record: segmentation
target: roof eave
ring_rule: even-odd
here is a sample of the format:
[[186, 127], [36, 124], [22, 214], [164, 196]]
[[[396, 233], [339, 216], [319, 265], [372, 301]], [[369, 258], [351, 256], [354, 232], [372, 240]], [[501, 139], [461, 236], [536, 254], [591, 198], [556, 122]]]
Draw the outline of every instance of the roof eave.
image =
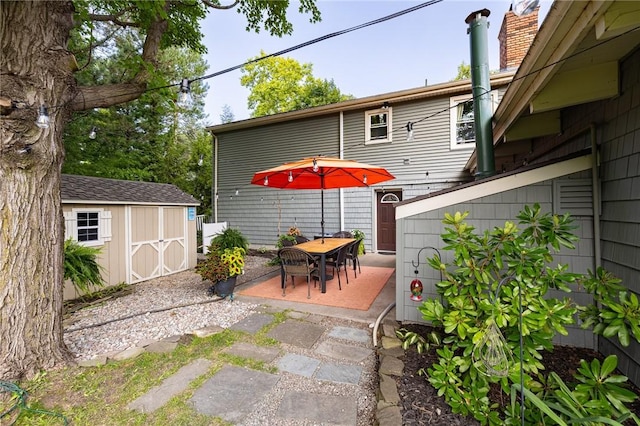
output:
[[[471, 91], [471, 81], [467, 79], [387, 93], [350, 100], [332, 104], [277, 114], [206, 127], [207, 130], [215, 134], [237, 130], [302, 119], [329, 114], [367, 108], [379, 107], [385, 102], [390, 103], [392, 107], [394, 103], [406, 102], [428, 98], [462, 93]], [[491, 75], [491, 86], [496, 88], [509, 84], [514, 76], [514, 70]]]

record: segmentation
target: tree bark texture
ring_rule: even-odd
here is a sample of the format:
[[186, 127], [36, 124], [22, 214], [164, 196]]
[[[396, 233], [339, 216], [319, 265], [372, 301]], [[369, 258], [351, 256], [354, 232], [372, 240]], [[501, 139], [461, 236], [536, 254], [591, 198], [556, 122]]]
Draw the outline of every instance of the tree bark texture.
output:
[[[69, 118], [70, 104], [74, 98], [75, 82], [73, 75], [76, 61], [66, 48], [73, 22], [73, 4], [69, 1], [22, 1], [2, 1], [0, 5], [0, 28], [2, 53], [0, 57], [0, 96], [19, 102], [21, 106], [0, 117], [0, 379], [13, 380], [31, 376], [40, 370], [61, 365], [73, 360], [63, 341], [62, 313], [63, 301], [63, 253], [64, 225], [61, 206], [60, 177], [64, 153], [62, 139], [64, 127]], [[50, 118], [49, 129], [40, 129], [34, 124], [41, 104], [47, 106]]]

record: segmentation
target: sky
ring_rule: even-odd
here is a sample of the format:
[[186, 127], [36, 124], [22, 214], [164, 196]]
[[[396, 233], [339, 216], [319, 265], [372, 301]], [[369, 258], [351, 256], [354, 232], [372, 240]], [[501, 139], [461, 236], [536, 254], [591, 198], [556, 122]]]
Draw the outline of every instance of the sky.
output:
[[[490, 69], [499, 69], [499, 46], [497, 37], [505, 13], [509, 10], [511, 0], [445, 0], [393, 19], [321, 41], [284, 54], [302, 63], [312, 63], [314, 78], [333, 80], [342, 93], [350, 94], [358, 98], [413, 88], [450, 81], [456, 76], [458, 67], [463, 61], [469, 65], [470, 50], [465, 19], [470, 13], [485, 8], [490, 9], [488, 36]], [[292, 0], [287, 16], [293, 24], [293, 34], [279, 38], [262, 31], [258, 34], [245, 31], [246, 23], [245, 17], [234, 10], [212, 11], [202, 23], [203, 41], [208, 50], [205, 59], [210, 67], [206, 74], [214, 73], [242, 64], [262, 51], [271, 54], [310, 41], [322, 36], [366, 23], [423, 3], [423, 1], [385, 0], [316, 0], [323, 21], [313, 24], [309, 23], [309, 16], [298, 12], [296, 0]], [[205, 80], [210, 89], [204, 103], [209, 125], [219, 124], [224, 105], [229, 105], [236, 121], [251, 118], [247, 106], [248, 89], [240, 85], [241, 70], [239, 69]], [[539, 25], [543, 22], [552, 0], [542, 0], [540, 4]]]

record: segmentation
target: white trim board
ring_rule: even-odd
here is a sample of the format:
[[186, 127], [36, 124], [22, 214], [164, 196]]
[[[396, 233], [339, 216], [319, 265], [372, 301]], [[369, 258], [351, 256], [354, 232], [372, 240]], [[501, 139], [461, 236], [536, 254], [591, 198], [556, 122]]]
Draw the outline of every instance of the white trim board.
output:
[[397, 207], [395, 213], [396, 220], [470, 201], [475, 199], [534, 184], [592, 168], [592, 154], [579, 157], [518, 173], [511, 174], [502, 178], [492, 179], [486, 182], [482, 182], [435, 196], [418, 200], [412, 203], [408, 203]]

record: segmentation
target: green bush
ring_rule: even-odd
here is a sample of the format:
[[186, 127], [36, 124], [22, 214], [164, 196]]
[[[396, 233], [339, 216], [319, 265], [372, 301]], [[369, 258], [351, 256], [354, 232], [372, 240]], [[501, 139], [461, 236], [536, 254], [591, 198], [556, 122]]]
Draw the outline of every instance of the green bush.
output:
[[244, 249], [245, 252], [247, 252], [249, 248], [249, 243], [247, 239], [240, 230], [228, 227], [222, 232], [218, 234], [212, 239], [211, 244], [214, 244], [219, 247], [219, 249], [222, 253], [226, 249], [233, 249], [237, 247]]
[[71, 281], [78, 292], [82, 294], [86, 294], [90, 292], [92, 286], [100, 288], [104, 287], [105, 283], [102, 278], [101, 273], [103, 269], [97, 262], [97, 257], [102, 251], [98, 248], [84, 246], [71, 239], [64, 241], [64, 279]]
[[[499, 227], [479, 233], [465, 221], [468, 213], [445, 214], [444, 249], [452, 251], [453, 259], [448, 265], [436, 254], [427, 260], [430, 266], [442, 273], [443, 280], [435, 285], [441, 298], [428, 299], [418, 308], [424, 318], [442, 332], [441, 347], [435, 350], [439, 359], [428, 370], [429, 381], [456, 413], [471, 415], [484, 424], [518, 424], [520, 420], [519, 402], [512, 398], [502, 419], [498, 402], [489, 400], [490, 388], [501, 389], [505, 393], [504, 402], [521, 382], [520, 368], [524, 373], [522, 379], [526, 393], [536, 396], [524, 402], [529, 405], [527, 424], [540, 424], [558, 418], [573, 420], [571, 410], [557, 402], [560, 396], [544, 389], [560, 389], [565, 384], [543, 377], [542, 351], [553, 349], [552, 341], [556, 333], [567, 335], [566, 325], [573, 323], [578, 308], [571, 299], [548, 297], [548, 290], [553, 289], [570, 292], [569, 283], [584, 283], [586, 289], [604, 295], [618, 292], [618, 298], [596, 297], [596, 303], [608, 303], [611, 308], [604, 307], [603, 312], [617, 312], [601, 315], [593, 308], [583, 310], [583, 317], [598, 326], [602, 335], [637, 336], [637, 300], [619, 291], [614, 278], [599, 270], [596, 279], [568, 272], [568, 265], [553, 265], [553, 251], [559, 251], [561, 247], [572, 249], [577, 238], [572, 232], [572, 220], [568, 214], [561, 216], [542, 213], [538, 204], [532, 207], [526, 206], [517, 218], [522, 229], [510, 221]], [[621, 376], [607, 378], [615, 361], [608, 359], [601, 369], [597, 363], [582, 365], [578, 379], [583, 382], [569, 396], [579, 402], [590, 398], [601, 402], [584, 405], [586, 417], [593, 416], [598, 418], [608, 413], [615, 418], [629, 418], [629, 411], [623, 404], [635, 398], [613, 385], [599, 387], [597, 395], [586, 389], [595, 375], [612, 383], [622, 383]], [[405, 338], [424, 345], [409, 334]], [[628, 307], [625, 317], [620, 311], [622, 306]], [[520, 338], [524, 344], [520, 358]], [[538, 402], [537, 410], [531, 405]]]

